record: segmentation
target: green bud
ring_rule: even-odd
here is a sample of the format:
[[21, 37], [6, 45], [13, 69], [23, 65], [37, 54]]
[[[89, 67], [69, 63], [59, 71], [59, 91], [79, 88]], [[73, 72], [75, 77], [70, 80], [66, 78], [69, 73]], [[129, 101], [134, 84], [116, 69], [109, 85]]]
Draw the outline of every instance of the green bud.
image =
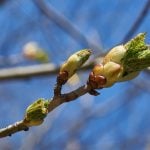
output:
[[42, 121], [43, 123], [45, 117], [46, 117], [48, 113], [48, 109], [49, 101], [47, 100], [45, 100], [41, 98], [34, 102], [29, 106], [28, 107], [26, 110], [25, 118], [24, 121], [27, 126], [33, 126], [42, 124]]
[[73, 75], [74, 75], [79, 68], [86, 62], [91, 54], [91, 51], [88, 49], [83, 49], [85, 50], [81, 50], [77, 52], [70, 56], [66, 62], [61, 66], [60, 70], [60, 74], [63, 72], [67, 72], [67, 79], [68, 79]]
[[47, 53], [43, 50], [42, 49], [38, 49], [38, 50], [35, 56], [35, 60], [41, 62], [41, 63], [45, 63], [49, 62], [49, 58]]
[[124, 45], [120, 45], [113, 48], [112, 48], [104, 58], [103, 61], [103, 65], [99, 66], [95, 66], [93, 70], [93, 74], [102, 76], [106, 78], [106, 84], [102, 86], [104, 87], [109, 87], [116, 83], [116, 82], [120, 82], [130, 80], [138, 76], [140, 72], [141, 71], [146, 68], [150, 66], [150, 46], [146, 45], [144, 39], [145, 41], [145, 33], [141, 33]]
[[149, 46], [145, 44], [145, 39], [146, 33], [141, 33], [139, 34], [134, 38], [128, 42], [128, 43], [124, 45], [127, 50], [127, 51], [124, 57], [123, 56], [122, 62], [124, 69], [124, 74], [128, 74], [133, 72], [137, 72], [142, 70], [150, 66], [150, 51]]
[[30, 60], [35, 60], [42, 63], [46, 63], [50, 60], [49, 59], [48, 55], [45, 50], [40, 47], [39, 46], [37, 42], [30, 42], [26, 44], [25, 45], [23, 49], [23, 53], [24, 57]]
[[121, 61], [124, 56], [126, 52], [126, 48], [122, 45], [117, 45], [119, 46], [116, 46], [110, 50], [106, 56], [104, 58], [103, 63], [106, 64], [106, 63], [111, 61], [118, 64], [121, 64]]

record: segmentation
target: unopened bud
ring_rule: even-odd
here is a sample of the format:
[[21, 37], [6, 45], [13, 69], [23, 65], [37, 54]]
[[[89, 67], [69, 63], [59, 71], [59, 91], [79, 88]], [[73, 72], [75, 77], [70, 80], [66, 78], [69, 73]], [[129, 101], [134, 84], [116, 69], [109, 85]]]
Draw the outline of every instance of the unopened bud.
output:
[[106, 56], [104, 58], [103, 63], [106, 64], [106, 63], [111, 61], [117, 63], [117, 64], [121, 64], [121, 61], [124, 56], [126, 52], [126, 50], [124, 46], [122, 45], [118, 45], [120, 46], [116, 46], [110, 50]]
[[49, 101], [47, 101], [43, 99], [40, 99], [36, 101], [29, 106], [26, 110], [26, 112], [24, 122], [27, 126], [34, 126], [39, 125], [43, 123], [44, 119], [48, 113], [48, 107]]
[[[61, 66], [59, 75], [62, 80], [67, 81], [72, 75], [76, 73], [76, 72], [88, 59], [91, 54], [91, 51], [89, 49], [85, 49], [80, 51], [79, 51], [70, 56], [66, 62]], [[63, 73], [66, 72], [67, 72], [67, 74], [65, 73], [66, 74], [64, 77]], [[67, 75], [67, 80], [66, 78]]]

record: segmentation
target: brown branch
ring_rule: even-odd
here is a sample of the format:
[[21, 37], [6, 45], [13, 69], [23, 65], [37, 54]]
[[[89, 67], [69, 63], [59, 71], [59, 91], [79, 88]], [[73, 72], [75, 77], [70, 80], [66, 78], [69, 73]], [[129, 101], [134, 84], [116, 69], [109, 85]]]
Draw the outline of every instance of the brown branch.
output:
[[[12, 68], [0, 69], [0, 81], [16, 80], [29, 78], [37, 76], [41, 76], [52, 75], [58, 73], [59, 69], [59, 67], [53, 67], [55, 66], [51, 63], [47, 63], [49, 64], [43, 64], [28, 66], [14, 67]], [[91, 62], [80, 69], [82, 71], [90, 69], [92, 69], [94, 65], [96, 62], [94, 61], [92, 62]], [[149, 74], [150, 72], [150, 68], [147, 69], [143, 71], [147, 73]]]
[[27, 131], [29, 129], [24, 123], [22, 119], [21, 121], [19, 121], [13, 124], [8, 126], [8, 127], [1, 129], [0, 130], [0, 138], [8, 136], [10, 136], [14, 133], [21, 131]]
[[[43, 64], [28, 66], [14, 67], [12, 68], [0, 69], [0, 81], [8, 80], [21, 79], [29, 78], [31, 77], [45, 75], [50, 75], [58, 73], [59, 69], [60, 68], [53, 65], [55, 64], [49, 63], [45, 64]], [[91, 62], [85, 66], [81, 68], [83, 70], [92, 69], [92, 68], [94, 64], [95, 63]]]
[[62, 85], [57, 83], [56, 84], [54, 88], [54, 97], [59, 97], [61, 94]]
[[[72, 101], [85, 94], [89, 92], [92, 89], [89, 86], [85, 85], [83, 86], [82, 86], [79, 88], [69, 93], [64, 94], [59, 97], [54, 98], [56, 97], [54, 97], [51, 101], [49, 105], [48, 111], [50, 112], [57, 107], [62, 104], [66, 102], [68, 102]], [[8, 126], [8, 127], [1, 129], [0, 130], [0, 138], [8, 136], [10, 136], [15, 133], [20, 131], [24, 131], [22, 130], [26, 131], [30, 128], [29, 127], [25, 125], [23, 120], [18, 122], [17, 122], [14, 124]]]

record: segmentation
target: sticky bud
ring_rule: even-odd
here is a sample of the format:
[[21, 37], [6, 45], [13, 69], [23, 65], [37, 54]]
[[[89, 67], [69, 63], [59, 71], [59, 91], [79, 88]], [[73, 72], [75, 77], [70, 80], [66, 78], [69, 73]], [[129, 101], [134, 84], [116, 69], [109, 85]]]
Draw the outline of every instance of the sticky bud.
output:
[[97, 89], [95, 88], [100, 88], [107, 87], [111, 86], [118, 81], [119, 78], [122, 74], [123, 70], [121, 66], [121, 65], [118, 64], [110, 61], [103, 65], [101, 64], [97, 65], [93, 68], [92, 72], [89, 77], [89, 81], [88, 81], [92, 88]]
[[102, 75], [105, 76], [107, 81], [105, 87], [107, 87], [111, 86], [116, 82], [117, 82], [121, 75], [122, 75], [123, 71], [122, 67], [120, 67], [122, 66], [118, 64], [113, 62], [109, 62], [104, 65], [104, 69]]
[[121, 61], [124, 56], [126, 52], [126, 48], [122, 45], [118, 45], [120, 46], [116, 46], [110, 50], [106, 56], [104, 58], [103, 63], [106, 64], [106, 63], [111, 61], [117, 63], [117, 64], [121, 64]]
[[[77, 52], [70, 56], [66, 62], [61, 66], [59, 74], [61, 80], [62, 79], [63, 81], [67, 81], [72, 75], [76, 73], [76, 72], [88, 59], [91, 54], [91, 51], [88, 49], [83, 49], [85, 50], [81, 50]], [[63, 72], [67, 72], [67, 74], [65, 73]], [[67, 76], [67, 80], [66, 78]], [[63, 75], [64, 74], [66, 75]]]
[[102, 75], [103, 69], [104, 71], [104, 66], [101, 64], [97, 64], [99, 65], [95, 65], [92, 71], [94, 75]]
[[103, 76], [99, 74], [95, 75], [92, 71], [89, 76], [88, 84], [94, 89], [96, 89], [103, 88], [106, 83], [106, 78]]
[[106, 83], [106, 79], [103, 75], [103, 72], [104, 68], [102, 64], [97, 64], [99, 65], [95, 65], [92, 71], [89, 76], [88, 84], [94, 89], [96, 89], [103, 88]]
[[44, 119], [48, 113], [48, 107], [49, 101], [47, 101], [43, 99], [40, 99], [36, 101], [29, 106], [26, 110], [25, 118], [24, 121], [25, 125], [29, 127], [30, 126], [34, 126], [39, 125], [43, 123]]

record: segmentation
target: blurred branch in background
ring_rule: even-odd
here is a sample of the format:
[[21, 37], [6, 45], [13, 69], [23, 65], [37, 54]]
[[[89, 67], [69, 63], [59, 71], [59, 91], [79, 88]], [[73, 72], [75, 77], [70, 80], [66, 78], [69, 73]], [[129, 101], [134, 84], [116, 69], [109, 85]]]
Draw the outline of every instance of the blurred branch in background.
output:
[[[9, 80], [17, 79], [21, 79], [30, 78], [35, 76], [48, 75], [57, 74], [59, 72], [60, 66], [55, 66], [55, 64], [51, 63], [45, 63], [47, 64], [42, 64], [26, 66], [15, 67], [11, 68], [0, 69], [0, 81]], [[81, 69], [84, 70], [92, 69], [93, 65], [94, 67], [95, 62], [91, 61], [93, 62], [90, 62], [84, 65]]]
[[[58, 66], [54, 66], [56, 65], [52, 63], [48, 63], [46, 64], [42, 64], [26, 66], [16, 67], [10, 68], [0, 69], [0, 81], [14, 80], [19, 79], [31, 78], [35, 76], [42, 76], [56, 74], [58, 73], [60, 67]], [[95, 63], [96, 65], [96, 62], [95, 62], [89, 62], [89, 63], [83, 66], [80, 70], [83, 71], [87, 70], [91, 70]], [[150, 69], [148, 67], [148, 69], [143, 72], [145, 72], [149, 74], [150, 73]]]
[[137, 18], [134, 22], [133, 24], [127, 33], [124, 38], [121, 42], [121, 43], [125, 43], [131, 38], [141, 25], [146, 17], [150, 9], [150, 0], [147, 0], [147, 1], [144, 6], [142, 10], [139, 14]]
[[42, 75], [47, 75], [57, 73], [59, 68], [55, 67], [55, 65], [51, 63], [47, 64], [42, 64], [36, 65], [26, 66], [5, 69], [1, 69], [0, 72], [0, 78], [1, 82], [2, 80], [15, 79], [28, 78], [33, 76]]
[[51, 20], [67, 33], [76, 41], [79, 43], [81, 43], [82, 46], [86, 48], [86, 47], [91, 48], [95, 50], [98, 50], [100, 52], [101, 50], [100, 46], [98, 46], [94, 44], [78, 30], [79, 29], [75, 27], [65, 16], [61, 14], [53, 8], [50, 4], [47, 6], [44, 1], [38, 0], [33, 0], [33, 1], [39, 9], [43, 15], [44, 15], [49, 19]]

